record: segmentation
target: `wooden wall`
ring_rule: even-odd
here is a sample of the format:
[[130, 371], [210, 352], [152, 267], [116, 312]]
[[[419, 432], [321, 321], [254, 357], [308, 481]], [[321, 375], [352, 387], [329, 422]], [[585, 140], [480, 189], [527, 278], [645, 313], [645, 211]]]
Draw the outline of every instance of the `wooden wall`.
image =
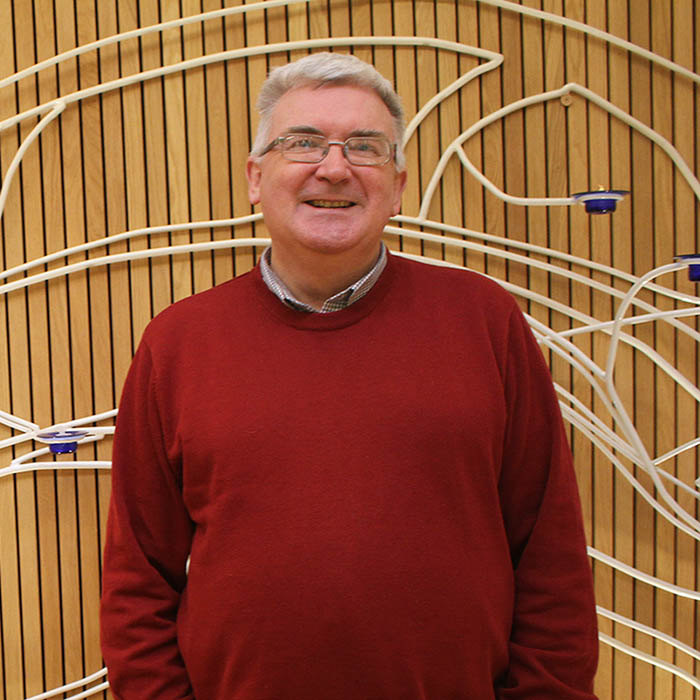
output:
[[[693, 172], [698, 173], [698, 83], [584, 32], [474, 0], [312, 0], [306, 3], [223, 17], [126, 40], [72, 58], [0, 87], [0, 123], [39, 104], [126, 76], [205, 55], [268, 44], [350, 36], [434, 37], [503, 54], [504, 63], [446, 98], [422, 123], [407, 145], [409, 176], [402, 214], [416, 217], [424, 190], [445, 148], [475, 121], [516, 100], [576, 82], [623, 110], [672, 143]], [[71, 102], [28, 148], [10, 188], [1, 221], [0, 271], [66, 248], [145, 227], [224, 219], [251, 214], [242, 170], [257, 120], [252, 104], [268, 69], [307, 52], [297, 49], [213, 62]], [[698, 198], [666, 153], [650, 139], [577, 94], [525, 107], [486, 127], [464, 145], [468, 157], [498, 188], [518, 197], [560, 197], [601, 186], [632, 190], [613, 215], [591, 217], [580, 207], [527, 207], [504, 203], [467, 173], [455, 156], [448, 163], [427, 219], [569, 253], [637, 276], [672, 260], [675, 254], [698, 252]], [[0, 294], [0, 410], [43, 427], [114, 410], [130, 359], [147, 320], [172, 302], [250, 269], [262, 248], [251, 246], [119, 262], [98, 266]], [[110, 476], [105, 469], [62, 469], [14, 474], [0, 479], [0, 697], [19, 700], [101, 669], [97, 619], [102, 545]], [[698, 541], [674, 527], [633, 490], [627, 478], [579, 431], [571, 431], [590, 545], [642, 571], [688, 589], [698, 589]], [[0, 0], [0, 79], [99, 38], [237, 4], [236, 0], [121, 0], [117, 3], [76, 0]], [[697, 73], [700, 65], [700, 5], [690, 0], [525, 0], [522, 5], [576, 20], [630, 41]], [[623, 347], [615, 374], [622, 398], [649, 453], [658, 456], [700, 434], [697, 401], [639, 351]], [[483, 249], [464, 252], [440, 244], [388, 235], [391, 248], [463, 264], [606, 321], [616, 308], [611, 295], [521, 262], [507, 261]], [[691, 647], [700, 648], [700, 620], [697, 602], [671, 594], [597, 562], [593, 563], [599, 604], [666, 633]], [[410, 118], [435, 94], [482, 61], [448, 47], [377, 45], [352, 48], [396, 83]], [[687, 681], [603, 644], [597, 689], [601, 698], [692, 700], [700, 695]], [[33, 273], [107, 255], [180, 244], [266, 236], [263, 223], [255, 222], [138, 236], [48, 262]], [[668, 324], [648, 323], [632, 331], [698, 386], [698, 343]], [[601, 618], [601, 631], [700, 677], [700, 663], [652, 638]], [[614, 427], [611, 414], [569, 362], [550, 356], [555, 380]], [[4, 179], [13, 158], [38, 120], [32, 116], [0, 132], [0, 165]], [[523, 297], [523, 308], [553, 330], [574, 328], [570, 315]], [[530, 256], [621, 289], [630, 286], [610, 274], [531, 252]], [[663, 466], [690, 486], [699, 475], [697, 447]], [[610, 344], [605, 334], [583, 334], [575, 346], [601, 364]], [[79, 460], [110, 460], [109, 437], [78, 449]], [[0, 449], [0, 469], [37, 447], [29, 440]], [[661, 283], [692, 295], [698, 291], [681, 273], [664, 277]], [[628, 457], [617, 456], [653, 495], [654, 485]], [[697, 499], [672, 487], [684, 507], [697, 518]], [[673, 308], [673, 303], [646, 291], [642, 296], [660, 308]], [[0, 441], [22, 434], [0, 422]]]

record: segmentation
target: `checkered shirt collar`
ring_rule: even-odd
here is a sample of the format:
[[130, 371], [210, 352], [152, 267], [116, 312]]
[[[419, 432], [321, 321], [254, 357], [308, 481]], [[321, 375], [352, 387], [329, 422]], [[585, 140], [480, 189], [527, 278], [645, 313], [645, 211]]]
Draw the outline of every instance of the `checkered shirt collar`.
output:
[[296, 299], [272, 268], [271, 263], [271, 246], [265, 249], [260, 259], [260, 269], [263, 280], [272, 293], [284, 303], [294, 309], [309, 313], [328, 313], [344, 309], [360, 299], [368, 293], [379, 278], [387, 263], [387, 253], [385, 245], [381, 243], [380, 254], [376, 263], [369, 272], [350, 286], [327, 299], [320, 310], [314, 308]]

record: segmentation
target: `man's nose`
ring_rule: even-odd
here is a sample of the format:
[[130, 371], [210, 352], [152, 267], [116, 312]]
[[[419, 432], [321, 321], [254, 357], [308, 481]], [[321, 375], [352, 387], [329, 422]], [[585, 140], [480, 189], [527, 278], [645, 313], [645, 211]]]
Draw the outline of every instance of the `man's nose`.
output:
[[349, 175], [350, 165], [345, 157], [343, 150], [344, 146], [343, 142], [337, 142], [333, 141], [329, 143], [329, 150], [326, 156], [319, 164], [316, 172], [319, 177], [326, 179], [331, 182], [336, 182], [341, 181]]

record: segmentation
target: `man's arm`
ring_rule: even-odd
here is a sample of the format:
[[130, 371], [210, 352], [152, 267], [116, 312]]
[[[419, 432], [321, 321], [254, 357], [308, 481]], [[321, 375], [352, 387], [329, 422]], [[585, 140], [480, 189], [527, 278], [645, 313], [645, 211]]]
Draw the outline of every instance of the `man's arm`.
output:
[[190, 547], [193, 527], [182, 499], [180, 478], [173, 467], [173, 447], [169, 451], [158, 406], [157, 383], [148, 348], [143, 342], [132, 365], [124, 387], [117, 423], [113, 454], [112, 490], [104, 557], [101, 615], [102, 648], [114, 696], [122, 700], [157, 698], [161, 700], [186, 700], [194, 697], [177, 644], [176, 619], [181, 594], [186, 582], [185, 566]]
[[530, 330], [521, 314], [515, 314], [511, 320], [509, 339], [506, 387], [509, 415], [500, 486], [502, 509], [512, 554], [515, 577], [515, 609], [510, 641], [510, 660], [508, 673], [496, 695], [501, 700], [591, 700], [598, 653], [597, 629], [591, 571], [586, 551], [579, 497], [570, 452], [550, 374]]

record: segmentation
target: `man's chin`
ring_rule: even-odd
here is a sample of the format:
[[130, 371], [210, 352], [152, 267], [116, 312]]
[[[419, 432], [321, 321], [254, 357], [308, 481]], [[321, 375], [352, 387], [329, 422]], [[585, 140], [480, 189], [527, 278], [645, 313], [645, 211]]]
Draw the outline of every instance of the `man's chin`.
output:
[[330, 254], [346, 252], [365, 245], [367, 237], [358, 229], [353, 226], [348, 226], [347, 220], [341, 221], [334, 217], [330, 217], [320, 226], [309, 226], [300, 231], [298, 239], [301, 244], [308, 249]]
[[328, 230], [316, 236], [306, 236], [304, 242], [305, 247], [316, 252], [329, 255], [358, 255], [368, 254], [379, 247], [379, 238], [353, 232]]

